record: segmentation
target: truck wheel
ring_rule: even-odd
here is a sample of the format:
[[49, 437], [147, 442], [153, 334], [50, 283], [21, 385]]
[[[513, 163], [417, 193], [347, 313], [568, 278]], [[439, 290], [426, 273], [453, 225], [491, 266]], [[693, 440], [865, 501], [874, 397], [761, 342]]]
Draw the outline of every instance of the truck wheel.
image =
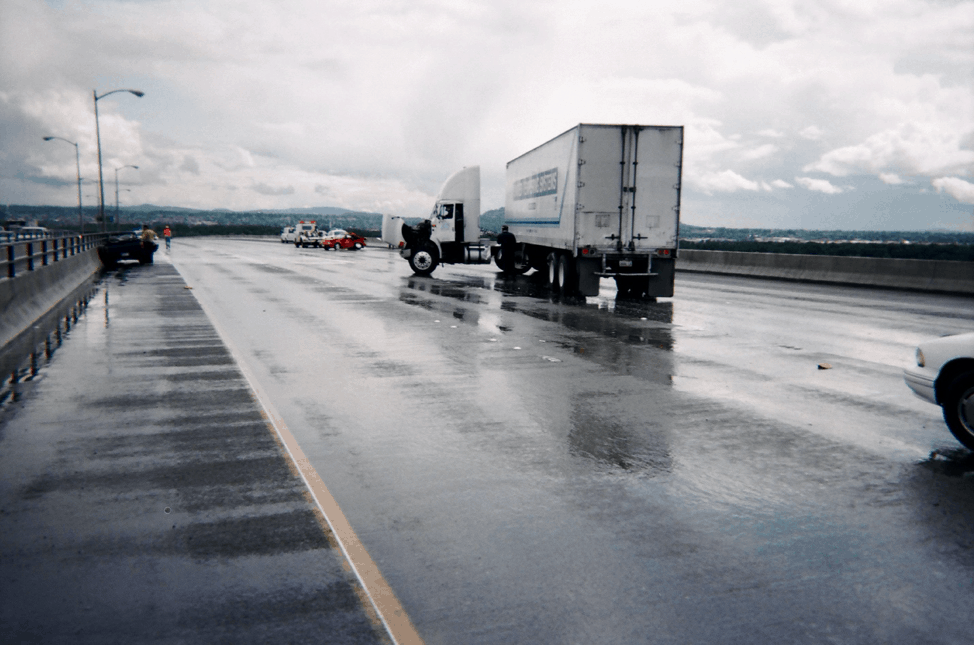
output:
[[434, 271], [438, 264], [438, 252], [435, 246], [428, 242], [414, 251], [409, 259], [410, 266], [417, 275], [428, 276]]
[[553, 289], [557, 290], [561, 287], [558, 281], [558, 253], [552, 252], [548, 254], [547, 264], [548, 270], [548, 284], [552, 286]]
[[942, 400], [943, 414], [946, 424], [955, 438], [968, 448], [974, 451], [974, 372], [967, 372], [958, 376], [950, 383]]
[[561, 291], [563, 295], [574, 295], [577, 290], [577, 280], [575, 276], [574, 265], [574, 259], [566, 254], [561, 254], [558, 259], [557, 286]]

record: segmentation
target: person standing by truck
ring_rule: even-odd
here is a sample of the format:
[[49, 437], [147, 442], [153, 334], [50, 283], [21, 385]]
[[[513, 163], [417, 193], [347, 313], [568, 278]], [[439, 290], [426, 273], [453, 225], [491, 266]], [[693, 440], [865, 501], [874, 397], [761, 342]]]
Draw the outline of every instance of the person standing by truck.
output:
[[516, 238], [509, 230], [508, 225], [503, 225], [501, 233], [497, 236], [497, 243], [499, 244], [501, 252], [499, 265], [505, 273], [509, 273], [513, 271], [514, 267], [514, 261]]
[[172, 234], [169, 225], [166, 225], [163, 232], [163, 236], [165, 239], [166, 247], [167, 251], [170, 250], [171, 244], [171, 240]]

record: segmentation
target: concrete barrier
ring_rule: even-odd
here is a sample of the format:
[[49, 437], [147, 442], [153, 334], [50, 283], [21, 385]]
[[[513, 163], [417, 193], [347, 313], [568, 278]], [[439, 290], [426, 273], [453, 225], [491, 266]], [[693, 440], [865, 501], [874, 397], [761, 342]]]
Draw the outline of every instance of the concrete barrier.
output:
[[676, 264], [677, 270], [783, 279], [790, 280], [867, 286], [974, 295], [974, 262], [830, 256], [716, 251], [681, 249]]
[[15, 278], [0, 280], [0, 347], [5, 346], [71, 293], [101, 268], [96, 248], [91, 248], [74, 255], [21, 274]]

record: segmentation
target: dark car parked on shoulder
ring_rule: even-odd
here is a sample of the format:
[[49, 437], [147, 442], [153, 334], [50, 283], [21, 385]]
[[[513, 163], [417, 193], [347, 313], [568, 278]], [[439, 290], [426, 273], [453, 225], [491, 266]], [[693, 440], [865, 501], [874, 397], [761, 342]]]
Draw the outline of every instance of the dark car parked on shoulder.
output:
[[152, 264], [153, 256], [159, 245], [151, 241], [143, 243], [139, 234], [129, 232], [116, 234], [109, 236], [106, 242], [98, 247], [98, 255], [104, 267], [109, 269], [116, 268], [121, 260], [136, 260], [141, 264]]

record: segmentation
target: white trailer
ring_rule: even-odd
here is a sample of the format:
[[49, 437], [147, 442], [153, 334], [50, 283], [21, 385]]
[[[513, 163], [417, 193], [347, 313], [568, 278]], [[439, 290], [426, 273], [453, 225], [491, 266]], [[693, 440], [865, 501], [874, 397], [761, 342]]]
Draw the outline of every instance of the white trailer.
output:
[[[674, 268], [678, 243], [683, 137], [683, 126], [600, 125], [581, 124], [507, 163], [505, 222], [514, 237], [505, 243], [508, 253], [500, 254], [498, 245], [488, 252], [505, 272], [520, 273], [533, 269], [544, 272], [553, 289], [580, 295], [598, 295], [601, 277], [615, 278], [620, 294], [629, 296], [666, 297], [673, 296]], [[472, 210], [479, 218], [479, 167], [475, 188], [466, 168], [445, 183], [428, 224], [429, 238], [421, 227], [403, 231], [407, 245], [403, 252], [417, 273], [430, 273], [438, 262], [470, 263], [483, 261], [485, 243], [471, 239], [467, 231], [450, 233], [449, 214], [455, 223], [458, 205], [465, 218]], [[447, 237], [455, 248], [443, 248]]]

